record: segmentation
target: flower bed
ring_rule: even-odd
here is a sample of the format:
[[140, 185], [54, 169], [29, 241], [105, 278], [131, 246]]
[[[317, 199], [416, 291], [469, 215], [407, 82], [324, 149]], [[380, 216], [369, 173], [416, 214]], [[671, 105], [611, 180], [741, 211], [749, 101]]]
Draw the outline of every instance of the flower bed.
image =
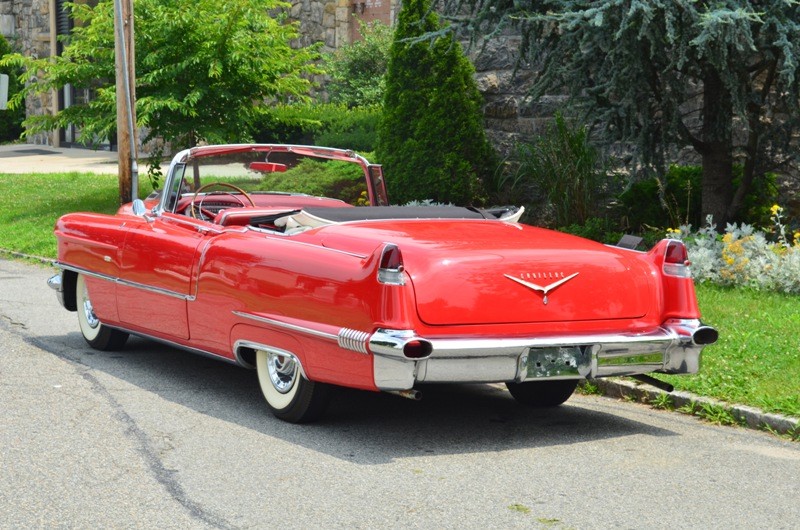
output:
[[682, 226], [677, 229], [668, 229], [668, 237], [679, 239], [686, 243], [692, 265], [693, 276], [696, 282], [711, 282], [722, 285], [750, 287], [759, 290], [769, 290], [791, 294], [800, 294], [800, 230], [788, 235], [782, 207], [775, 205], [772, 209], [772, 230], [760, 231], [747, 224], [727, 224], [724, 234], [719, 234], [710, 216], [705, 226], [694, 232], [690, 226]]

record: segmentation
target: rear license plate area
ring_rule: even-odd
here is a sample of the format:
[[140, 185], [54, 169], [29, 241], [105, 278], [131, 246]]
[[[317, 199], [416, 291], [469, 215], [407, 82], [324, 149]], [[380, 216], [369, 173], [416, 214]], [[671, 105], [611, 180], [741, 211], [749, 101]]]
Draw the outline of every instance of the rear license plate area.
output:
[[591, 372], [591, 363], [590, 346], [563, 346], [558, 347], [530, 348], [527, 355], [527, 379], [554, 378], [577, 378], [584, 377]]

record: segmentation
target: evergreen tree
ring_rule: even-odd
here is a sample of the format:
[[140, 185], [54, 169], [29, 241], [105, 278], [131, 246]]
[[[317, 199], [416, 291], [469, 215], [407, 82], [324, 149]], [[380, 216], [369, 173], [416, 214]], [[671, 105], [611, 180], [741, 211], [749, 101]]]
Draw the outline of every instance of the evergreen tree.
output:
[[391, 200], [396, 203], [428, 199], [443, 203], [472, 204], [482, 198], [484, 181], [495, 167], [494, 153], [485, 136], [481, 112], [482, 101], [473, 77], [474, 69], [451, 34], [430, 42], [415, 43], [413, 39], [440, 29], [438, 18], [431, 10], [430, 0], [407, 0], [400, 13], [390, 53], [384, 98], [384, 112], [379, 127], [377, 157], [385, 167]]
[[[604, 132], [607, 143], [623, 141], [636, 147], [636, 162], [663, 174], [670, 149], [689, 146], [703, 159], [702, 214], [711, 214], [720, 225], [735, 219], [754, 180], [797, 159], [799, 151], [792, 141], [800, 130], [800, 91], [797, 74], [800, 57], [800, 3], [796, 0], [602, 0], [439, 0], [455, 25], [470, 31], [475, 41], [513, 24], [524, 32], [521, 59], [530, 59], [538, 73], [533, 96], [564, 91], [586, 110], [586, 115]], [[734, 181], [733, 163], [740, 163], [744, 169], [740, 184]]]

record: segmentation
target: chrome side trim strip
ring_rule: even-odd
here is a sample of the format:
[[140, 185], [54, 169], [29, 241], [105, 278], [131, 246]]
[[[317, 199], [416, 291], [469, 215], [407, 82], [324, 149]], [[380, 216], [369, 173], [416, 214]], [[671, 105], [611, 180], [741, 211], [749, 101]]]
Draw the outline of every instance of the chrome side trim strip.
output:
[[234, 315], [272, 326], [297, 332], [335, 342], [342, 348], [359, 353], [368, 354], [367, 344], [370, 334], [365, 332], [360, 331], [347, 328], [340, 328], [337, 334], [330, 333], [295, 324], [285, 322], [271, 318], [239, 311], [232, 311]]
[[68, 270], [91, 277], [108, 281], [121, 285], [146, 291], [188, 301], [193, 301], [197, 298], [192, 295], [186, 295], [169, 290], [148, 285], [121, 279], [121, 278], [91, 271], [83, 268], [65, 264], [59, 262], [54, 265], [64, 270]]
[[237, 311], [233, 311], [234, 315], [277, 327], [290, 330], [333, 341], [338, 343], [339, 337], [333, 334], [301, 326], [280, 321], [254, 314]]

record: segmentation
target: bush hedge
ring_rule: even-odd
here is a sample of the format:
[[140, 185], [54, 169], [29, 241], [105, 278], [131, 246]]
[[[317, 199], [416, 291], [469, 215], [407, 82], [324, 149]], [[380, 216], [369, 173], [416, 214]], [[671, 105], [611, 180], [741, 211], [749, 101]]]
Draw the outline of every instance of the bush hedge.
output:
[[[637, 182], [619, 196], [617, 212], [624, 228], [636, 231], [643, 231], [649, 227], [675, 227], [681, 225], [690, 225], [699, 228], [703, 223], [701, 201], [702, 167], [687, 165], [688, 166], [672, 165], [660, 181], [654, 178]], [[770, 225], [770, 209], [777, 199], [778, 195], [776, 175], [769, 173], [754, 181], [750, 191], [746, 196], [739, 218], [742, 222], [762, 226]], [[738, 164], [734, 169], [734, 182], [737, 187], [744, 169]]]
[[261, 143], [284, 143], [314, 145], [350, 149], [362, 152], [374, 151], [381, 110], [379, 106], [366, 106], [350, 108], [342, 104], [309, 104], [305, 105], [283, 105], [264, 109], [255, 128], [254, 140]]
[[304, 193], [311, 195], [338, 198], [354, 205], [358, 204], [362, 194], [366, 192], [366, 185], [363, 172], [360, 166], [349, 162], [329, 161], [321, 161], [306, 158], [301, 160], [296, 166], [282, 173], [274, 173], [265, 175], [259, 188], [265, 191], [282, 191]]

